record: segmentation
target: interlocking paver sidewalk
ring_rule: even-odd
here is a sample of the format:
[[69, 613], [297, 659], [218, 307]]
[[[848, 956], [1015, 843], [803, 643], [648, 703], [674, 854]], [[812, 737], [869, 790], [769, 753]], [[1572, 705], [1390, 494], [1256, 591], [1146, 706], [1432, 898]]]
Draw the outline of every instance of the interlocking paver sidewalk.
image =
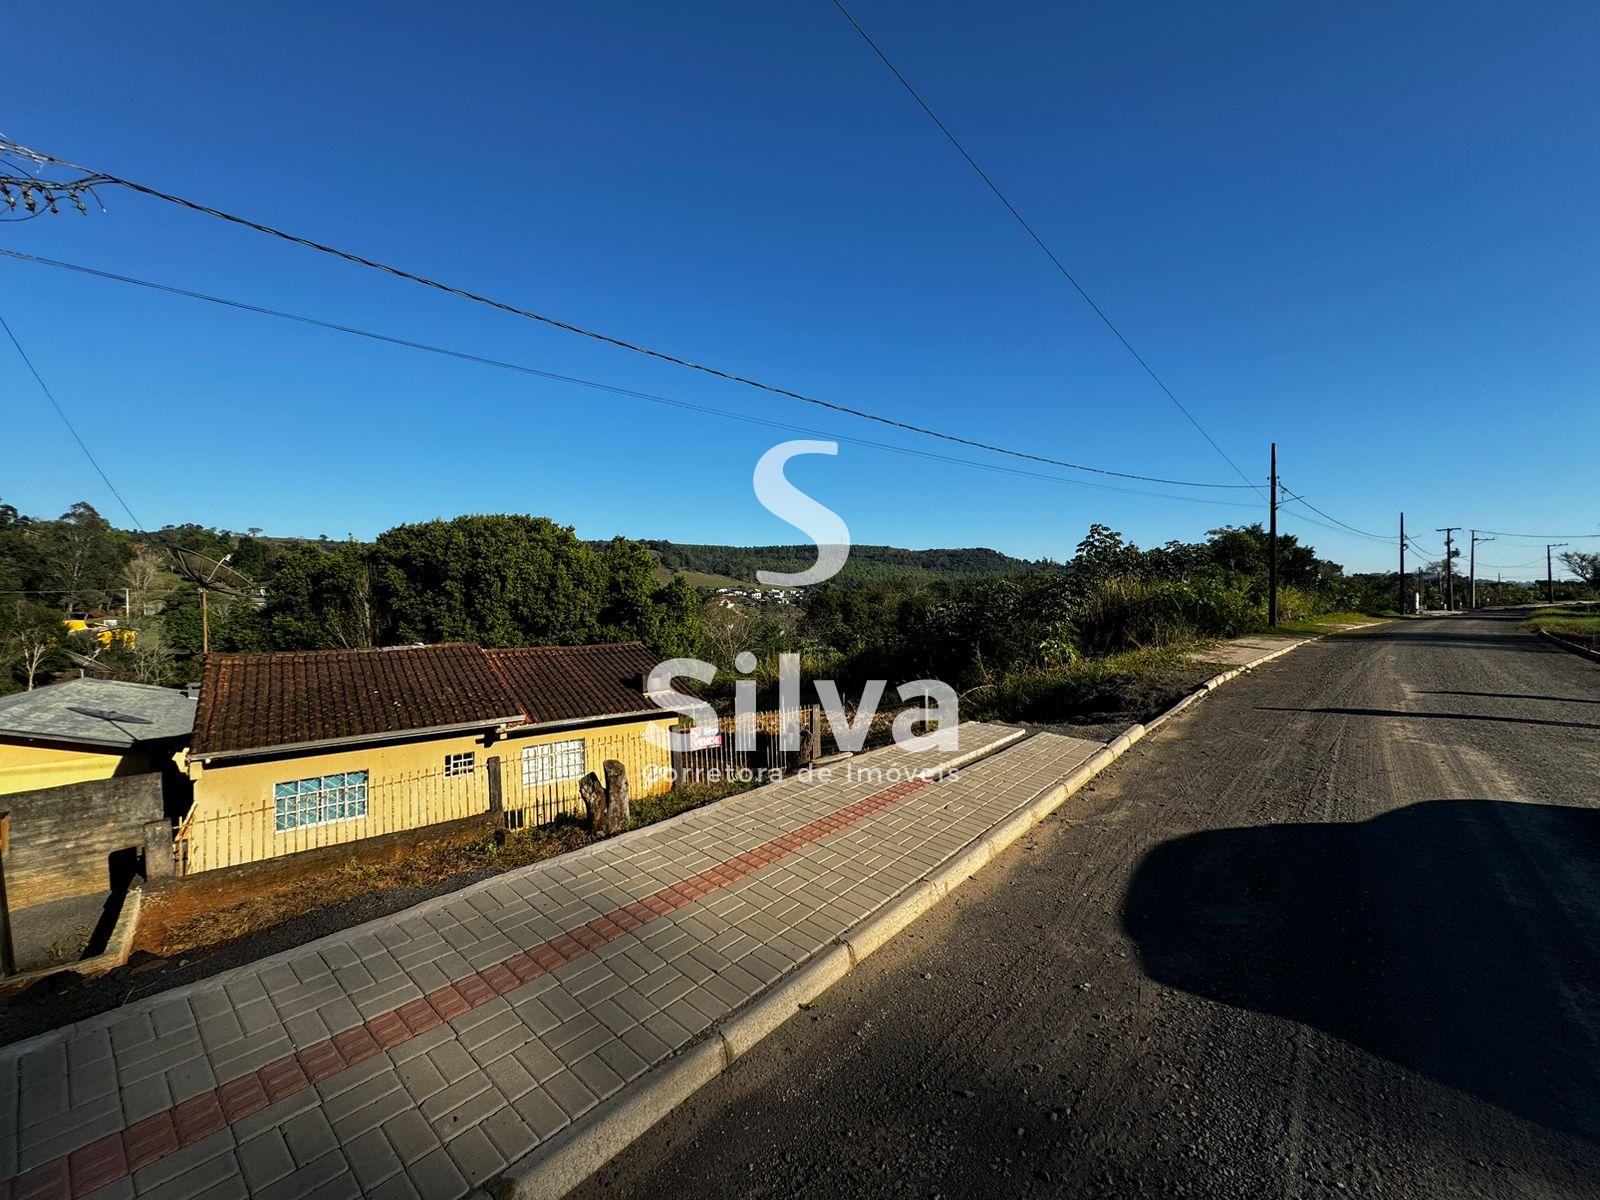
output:
[[[952, 754], [885, 748], [840, 765], [832, 778], [797, 777], [494, 879], [416, 908], [0, 1050], [0, 1198], [252, 1196], [267, 1200], [372, 1196], [446, 1200], [467, 1194], [683, 1047], [1020, 807], [1051, 789], [1099, 748], [1098, 743], [1038, 734], [938, 780], [917, 775], [956, 762]], [[1016, 732], [998, 725], [962, 725], [961, 757], [1002, 746]]]

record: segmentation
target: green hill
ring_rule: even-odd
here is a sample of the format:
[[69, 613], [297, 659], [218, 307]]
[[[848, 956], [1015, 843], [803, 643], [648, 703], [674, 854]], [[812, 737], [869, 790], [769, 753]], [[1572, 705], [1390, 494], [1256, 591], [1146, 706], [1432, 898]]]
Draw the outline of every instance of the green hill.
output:
[[[1015, 558], [987, 548], [942, 548], [914, 550], [888, 546], [854, 545], [840, 578], [846, 581], [912, 581], [942, 578], [1017, 574], [1039, 569], [1040, 563]], [[681, 544], [663, 540], [643, 539], [643, 544], [658, 557], [664, 572], [683, 572], [695, 586], [712, 588], [754, 585], [757, 570], [792, 572], [804, 569], [815, 562], [816, 550], [811, 545], [742, 546]]]

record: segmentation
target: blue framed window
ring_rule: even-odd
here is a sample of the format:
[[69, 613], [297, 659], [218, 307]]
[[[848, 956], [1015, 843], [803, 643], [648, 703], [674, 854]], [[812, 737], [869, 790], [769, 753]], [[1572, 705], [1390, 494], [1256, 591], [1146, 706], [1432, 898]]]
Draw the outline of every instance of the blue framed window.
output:
[[367, 792], [368, 772], [354, 771], [276, 784], [274, 789], [275, 831], [282, 832], [308, 826], [350, 819], [364, 818], [367, 814]]

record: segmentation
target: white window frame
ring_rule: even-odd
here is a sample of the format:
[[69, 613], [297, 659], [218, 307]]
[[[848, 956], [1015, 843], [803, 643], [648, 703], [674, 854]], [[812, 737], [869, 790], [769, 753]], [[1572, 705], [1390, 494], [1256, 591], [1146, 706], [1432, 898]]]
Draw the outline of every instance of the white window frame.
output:
[[524, 787], [546, 786], [580, 778], [586, 773], [586, 739], [580, 738], [562, 741], [538, 743], [523, 748], [521, 759], [521, 779]]
[[476, 768], [476, 758], [475, 751], [446, 753], [444, 763], [444, 773], [446, 777], [460, 777], [474, 775]]
[[281, 782], [274, 785], [274, 834], [289, 833], [303, 828], [365, 818], [368, 813], [368, 792], [369, 774], [365, 769]]

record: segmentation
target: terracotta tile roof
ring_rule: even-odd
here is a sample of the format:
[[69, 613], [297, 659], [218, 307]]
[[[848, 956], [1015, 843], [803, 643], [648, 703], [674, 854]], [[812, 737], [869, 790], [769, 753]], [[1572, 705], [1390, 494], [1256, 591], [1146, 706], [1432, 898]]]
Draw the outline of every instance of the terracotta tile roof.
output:
[[535, 724], [633, 713], [652, 707], [643, 695], [643, 677], [659, 660], [639, 642], [591, 646], [487, 649], [482, 652], [495, 664], [528, 720]]
[[206, 661], [190, 752], [197, 757], [453, 728], [577, 720], [638, 712], [649, 706], [642, 694], [641, 678], [657, 661], [640, 642], [591, 646], [488, 650], [470, 642], [371, 649], [255, 654], [212, 654]]

